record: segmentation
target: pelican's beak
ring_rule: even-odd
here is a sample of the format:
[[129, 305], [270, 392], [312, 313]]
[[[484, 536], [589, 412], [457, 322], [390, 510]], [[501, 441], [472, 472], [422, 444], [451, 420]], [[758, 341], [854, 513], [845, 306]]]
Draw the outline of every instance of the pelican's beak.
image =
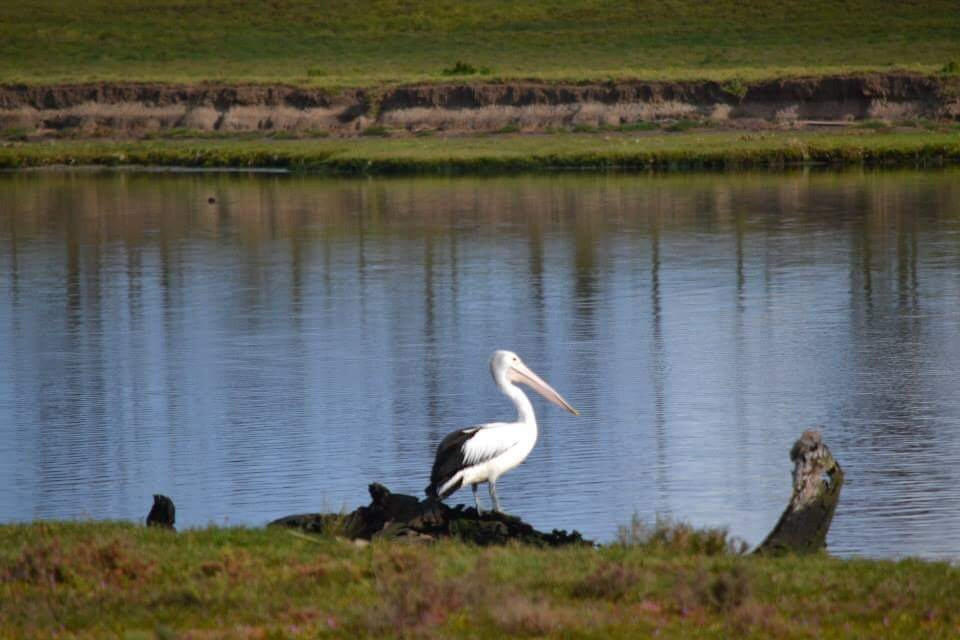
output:
[[539, 393], [545, 398], [551, 402], [565, 409], [575, 416], [579, 416], [579, 412], [568, 403], [560, 394], [522, 362], [517, 362], [511, 366], [509, 374], [511, 381], [524, 383]]

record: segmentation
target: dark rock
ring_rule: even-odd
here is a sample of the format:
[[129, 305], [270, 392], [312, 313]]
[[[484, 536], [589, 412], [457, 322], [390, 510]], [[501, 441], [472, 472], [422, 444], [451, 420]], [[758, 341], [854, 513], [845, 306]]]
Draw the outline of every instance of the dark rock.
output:
[[146, 525], [171, 529], [175, 530], [175, 507], [173, 502], [169, 497], [155, 493], [153, 497], [154, 501], [146, 520]]
[[550, 533], [541, 532], [514, 516], [492, 512], [477, 513], [475, 508], [451, 507], [435, 499], [421, 500], [413, 496], [392, 493], [382, 485], [375, 483], [369, 486], [372, 503], [343, 516], [332, 514], [309, 514], [293, 515], [275, 520], [269, 525], [292, 527], [315, 533], [325, 532], [334, 533], [352, 539], [400, 539], [420, 542], [446, 538], [456, 538], [482, 546], [505, 544], [512, 541], [543, 547], [576, 544], [593, 545], [577, 532], [568, 533], [562, 530], [555, 530]]
[[297, 514], [278, 519], [270, 523], [271, 527], [273, 525], [285, 526], [293, 528], [298, 528], [311, 533], [320, 533], [331, 530], [342, 518], [334, 514], [315, 514]]

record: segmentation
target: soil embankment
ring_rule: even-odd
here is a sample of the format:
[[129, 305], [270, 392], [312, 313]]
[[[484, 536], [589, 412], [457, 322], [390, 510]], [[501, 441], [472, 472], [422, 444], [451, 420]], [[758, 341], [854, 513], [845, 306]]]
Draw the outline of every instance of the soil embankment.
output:
[[736, 82], [618, 82], [570, 85], [535, 82], [436, 84], [373, 89], [324, 90], [287, 86], [198, 84], [194, 85], [107, 83], [48, 86], [0, 85], [0, 129], [31, 135], [112, 136], [134, 137], [180, 129], [202, 132], [293, 132], [347, 136], [358, 135], [374, 126], [402, 132], [438, 131], [454, 134], [493, 132], [508, 128], [521, 131], [548, 131], [555, 128], [616, 126], [686, 119], [705, 120], [727, 128], [792, 128], [812, 121], [841, 123], [859, 120], [960, 119], [960, 77], [902, 73], [793, 78], [743, 84]]

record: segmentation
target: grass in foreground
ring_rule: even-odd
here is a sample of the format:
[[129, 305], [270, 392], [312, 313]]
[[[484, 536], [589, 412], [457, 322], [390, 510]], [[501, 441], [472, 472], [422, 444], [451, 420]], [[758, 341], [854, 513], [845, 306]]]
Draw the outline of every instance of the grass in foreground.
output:
[[774, 132], [752, 133], [712, 131], [693, 131], [655, 135], [595, 134], [499, 135], [463, 138], [428, 137], [337, 139], [212, 139], [190, 140], [9, 142], [0, 147], [0, 168], [19, 168], [56, 165], [120, 165], [243, 168], [261, 167], [337, 173], [484, 172], [562, 169], [625, 169], [742, 168], [802, 163], [918, 165], [960, 161], [960, 133], [953, 131], [878, 132], [872, 129], [855, 129], [834, 133], [804, 132]]
[[956, 637], [960, 620], [955, 605], [960, 597], [960, 570], [942, 562], [841, 560], [826, 556], [763, 558], [733, 554], [713, 534], [701, 535], [688, 529], [607, 547], [546, 550], [516, 547], [482, 549], [448, 541], [422, 547], [407, 543], [377, 543], [361, 548], [340, 539], [308, 536], [283, 530], [207, 529], [174, 533], [118, 523], [44, 523], [0, 526], [0, 636], [13, 638], [68, 637], [175, 638], [416, 637], [644, 637], [871, 638]]
[[960, 64], [960, 12], [954, 0], [900, 3], [865, 0], [846, 2], [783, 0], [701, 2], [696, 0], [616, 2], [609, 0], [550, 0], [541, 2], [364, 0], [355, 2], [307, 0], [196, 2], [181, 0], [33, 0], [29, 2], [0, 1], [0, 82], [52, 83], [103, 80], [189, 82], [212, 80], [227, 82], [276, 82], [329, 86], [368, 86], [382, 83], [530, 77], [551, 80], [602, 80], [613, 78], [750, 80], [775, 76], [905, 68], [927, 72], [950, 71]]

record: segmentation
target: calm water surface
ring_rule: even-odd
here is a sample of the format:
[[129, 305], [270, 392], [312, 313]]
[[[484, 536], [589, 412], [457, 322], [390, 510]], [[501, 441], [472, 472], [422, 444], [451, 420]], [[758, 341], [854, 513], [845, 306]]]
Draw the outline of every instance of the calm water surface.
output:
[[512, 348], [583, 412], [578, 419], [535, 399], [542, 435], [529, 460], [499, 482], [504, 507], [543, 528], [575, 528], [606, 541], [635, 513], [651, 521], [658, 513], [704, 525], [724, 525], [754, 544], [773, 526], [790, 493], [789, 447], [805, 427], [819, 424], [848, 477], [828, 543], [835, 554], [960, 556], [960, 171], [799, 174], [782, 175], [562, 176], [483, 179], [342, 180], [266, 175], [43, 172], [0, 176], [0, 522], [50, 518], [143, 518], [156, 491], [175, 498], [179, 525], [260, 524], [289, 513], [365, 504], [367, 482], [380, 481], [397, 491], [422, 492], [437, 442], [452, 428], [514, 416], [490, 380], [486, 360], [494, 348]]

